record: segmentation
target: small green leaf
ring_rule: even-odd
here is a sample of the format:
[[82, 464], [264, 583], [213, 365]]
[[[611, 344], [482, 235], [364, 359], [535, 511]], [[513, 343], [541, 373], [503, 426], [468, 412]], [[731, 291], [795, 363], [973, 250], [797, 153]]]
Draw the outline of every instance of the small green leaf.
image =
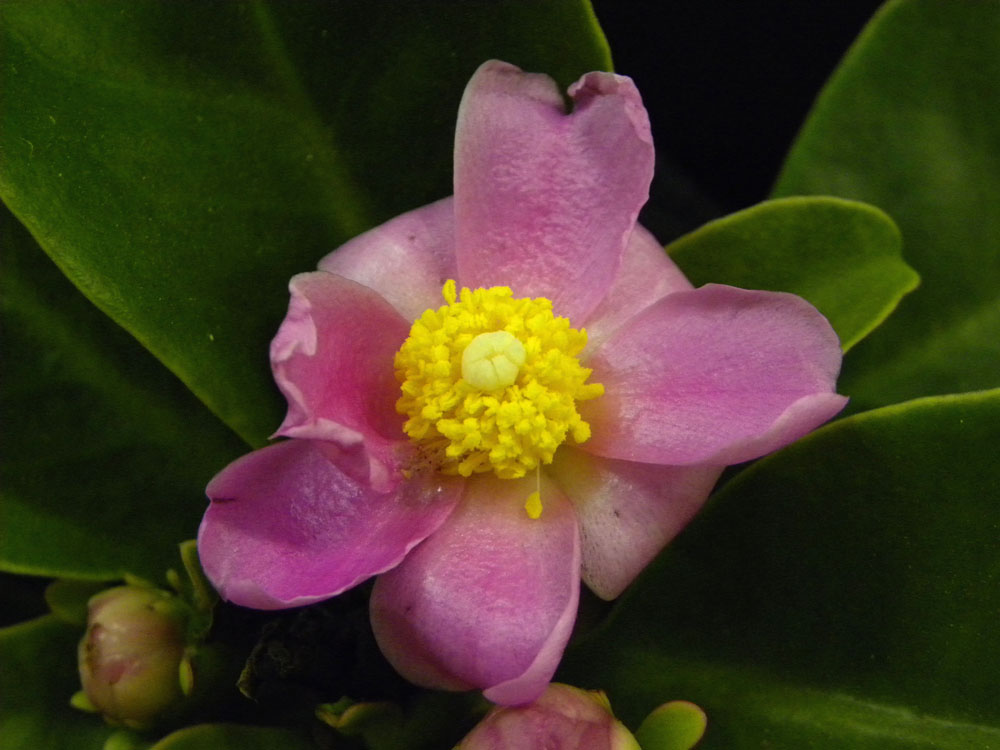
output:
[[179, 547], [180, 554], [187, 577], [186, 583], [178, 576], [180, 585], [177, 590], [184, 593], [199, 614], [210, 616], [219, 598], [203, 570], [197, 550], [197, 542], [194, 538], [181, 543]]
[[695, 746], [703, 736], [707, 725], [707, 717], [700, 707], [687, 701], [672, 701], [656, 708], [645, 718], [635, 733], [636, 738], [643, 750], [689, 750]]
[[203, 724], [174, 731], [153, 745], [149, 750], [274, 750], [278, 747], [282, 750], [315, 750], [315, 744], [306, 736], [301, 733], [286, 729], [228, 724]]
[[100, 750], [105, 740], [114, 731], [95, 715], [85, 713], [70, 706], [70, 699], [80, 687], [76, 664], [76, 648], [83, 631], [51, 616], [45, 617], [0, 630], [0, 750], [20, 750], [39, 748], [47, 750]]
[[101, 750], [147, 750], [152, 743], [147, 739], [131, 730], [125, 729], [119, 729], [109, 736]]
[[89, 713], [98, 713], [99, 709], [94, 705], [83, 690], [79, 690], [71, 696], [69, 703], [75, 709]]
[[562, 680], [593, 683], [607, 690], [624, 721], [635, 722], [666, 697], [682, 697], [703, 707], [710, 719], [705, 747], [840, 748], [850, 747], [933, 748], [1000, 746], [1000, 633], [995, 624], [1000, 605], [1000, 487], [1000, 393], [999, 389], [956, 396], [932, 397], [870, 411], [834, 422], [742, 472], [718, 493], [703, 512], [631, 589], [606, 628], [570, 656]]
[[53, 614], [64, 622], [81, 627], [86, 626], [88, 611], [88, 602], [91, 597], [108, 587], [107, 583], [84, 580], [66, 579], [58, 579], [47, 586], [45, 590], [45, 600]]
[[853, 352], [846, 364], [841, 387], [862, 407], [887, 404], [923, 395], [975, 390], [1000, 385], [1000, 185], [1000, 2], [940, 2], [936, 0], [894, 0], [885, 5], [858, 39], [819, 98], [787, 160], [774, 195], [830, 194], [873, 203], [891, 215], [902, 231], [905, 256], [924, 280], [921, 289], [906, 299], [888, 322]]
[[475, 693], [422, 692], [408, 700], [405, 711], [400, 705], [386, 702], [370, 703], [354, 703], [348, 699], [319, 706], [315, 716], [344, 737], [359, 738], [369, 750], [430, 750], [453, 747], [486, 713], [491, 705]]
[[872, 205], [826, 197], [800, 197], [769, 201], [712, 222], [672, 243], [667, 250], [695, 285], [714, 282], [745, 288], [792, 292], [806, 298], [827, 317], [838, 334], [845, 352], [887, 318], [905, 294], [914, 289], [920, 279], [902, 259], [900, 234], [890, 218]]
[[228, 424], [251, 444], [261, 445], [280, 422], [282, 403], [268, 371], [267, 346], [288, 304], [287, 283], [292, 274], [313, 269], [320, 258], [352, 236], [399, 213], [450, 194], [455, 114], [465, 83], [479, 64], [494, 56], [555, 77], [565, 86], [585, 71], [610, 67], [607, 47], [588, 4], [582, 0], [517, 0], [501, 3], [350, 1], [181, 3], [140, 0], [124, 4], [15, 0], [0, 4], [0, 65], [4, 71], [4, 126], [0, 131], [0, 196], [83, 293], [147, 347]]
[[193, 535], [205, 506], [204, 487], [213, 474], [244, 450], [240, 441], [138, 344], [81, 296], [6, 211], [0, 210], [0, 242], [4, 249], [4, 271], [0, 278], [0, 309], [5, 323], [0, 360], [0, 421], [3, 425], [4, 459], [0, 464], [0, 568], [10, 572], [102, 580], [118, 579], [128, 572], [159, 582], [167, 568], [178, 564], [177, 543]]

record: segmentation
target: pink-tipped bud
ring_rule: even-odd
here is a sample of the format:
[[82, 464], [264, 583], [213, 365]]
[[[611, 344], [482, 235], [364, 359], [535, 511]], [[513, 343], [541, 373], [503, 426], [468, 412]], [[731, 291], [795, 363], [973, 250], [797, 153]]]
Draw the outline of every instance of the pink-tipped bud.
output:
[[126, 585], [107, 590], [91, 598], [88, 604], [88, 627], [78, 649], [79, 672], [84, 693], [92, 706], [111, 722], [139, 729], [151, 726], [184, 697], [180, 676], [184, 671], [186, 608], [177, 598], [166, 592], [142, 586]]
[[511, 748], [544, 748], [552, 750], [639, 750], [639, 746], [632, 734], [612, 714], [606, 697], [600, 691], [587, 691], [553, 682], [537, 700], [530, 704], [516, 707], [496, 707], [465, 737], [456, 750], [507, 750]]

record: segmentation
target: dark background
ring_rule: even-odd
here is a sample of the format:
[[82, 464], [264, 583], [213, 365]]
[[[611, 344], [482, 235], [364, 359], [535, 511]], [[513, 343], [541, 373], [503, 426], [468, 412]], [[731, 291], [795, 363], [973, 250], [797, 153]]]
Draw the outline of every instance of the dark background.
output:
[[875, 1], [783, 0], [644, 2], [637, 0], [593, 0], [594, 9], [609, 41], [616, 71], [635, 79], [650, 113], [658, 156], [657, 176], [643, 221], [665, 242], [713, 217], [743, 208], [766, 198], [785, 155], [817, 94], [856, 36], [881, 4]]

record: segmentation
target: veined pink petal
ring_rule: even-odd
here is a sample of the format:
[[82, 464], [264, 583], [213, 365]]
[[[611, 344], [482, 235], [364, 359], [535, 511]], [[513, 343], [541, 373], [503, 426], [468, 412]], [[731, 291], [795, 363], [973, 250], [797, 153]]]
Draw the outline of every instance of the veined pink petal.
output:
[[602, 458], [564, 444], [547, 470], [573, 503], [581, 526], [582, 576], [584, 581], [598, 596], [609, 600], [617, 597], [692, 518], [705, 502], [722, 470], [721, 466], [666, 466]]
[[606, 295], [640, 209], [647, 199], [654, 159], [648, 119], [637, 90], [629, 79], [607, 73], [589, 73], [569, 89], [576, 106], [570, 115], [565, 114], [560, 93], [550, 77], [524, 73], [510, 64], [492, 61], [481, 66], [468, 84], [459, 110], [455, 150], [455, 231], [460, 284], [472, 287], [511, 286], [516, 296], [545, 296], [553, 300], [555, 310], [579, 325]]
[[247, 454], [226, 467], [209, 484], [206, 491], [212, 502], [203, 519], [198, 536], [199, 555], [206, 574], [224, 598], [242, 606], [271, 609], [299, 606], [334, 596], [372, 576], [396, 566], [411, 549], [443, 524], [461, 494], [461, 482], [440, 477], [431, 482], [411, 479], [390, 492], [378, 492], [341, 471], [334, 459], [337, 447], [316, 441], [288, 440]]
[[591, 380], [605, 384], [605, 396], [579, 404], [581, 414], [591, 425], [593, 436], [581, 449], [606, 457], [660, 464], [732, 464], [752, 459], [783, 446], [825, 422], [843, 408], [847, 399], [833, 392], [842, 357], [837, 337], [824, 317], [804, 300], [791, 294], [743, 290], [721, 285], [709, 285], [693, 291], [670, 294], [626, 323], [585, 362], [595, 370]]
[[450, 689], [484, 688], [487, 699], [509, 705], [530, 702], [542, 692], [556, 668], [570, 634], [578, 605], [580, 548], [576, 516], [569, 501], [550, 482], [542, 485], [543, 514], [536, 521], [526, 516], [524, 501], [535, 488], [534, 479], [504, 480], [479, 476], [468, 481], [465, 499], [442, 528], [413, 551], [401, 565], [378, 578], [371, 598], [371, 616], [375, 635], [384, 654], [404, 677], [426, 687]]
[[429, 308], [435, 308], [443, 304], [441, 290], [446, 280], [457, 278], [454, 237], [454, 202], [450, 197], [401, 215], [351, 240], [323, 258], [318, 269], [340, 275], [373, 289], [392, 305], [406, 321], [413, 321]]
[[348, 450], [364, 449], [373, 460], [371, 482], [382, 485], [386, 480], [385, 465], [394, 445], [404, 440], [403, 417], [394, 410], [400, 389], [393, 370], [394, 355], [408, 335], [410, 324], [376, 292], [353, 281], [324, 271], [296, 275], [290, 282], [291, 297], [289, 311], [271, 345], [271, 363], [276, 382], [288, 400], [288, 414], [276, 434], [294, 438], [329, 440]]
[[637, 224], [631, 234], [623, 256], [621, 265], [607, 295], [584, 323], [588, 336], [587, 352], [595, 351], [602, 341], [630, 318], [663, 297], [674, 292], [692, 290], [692, 285], [668, 255], [663, 247], [649, 231]]

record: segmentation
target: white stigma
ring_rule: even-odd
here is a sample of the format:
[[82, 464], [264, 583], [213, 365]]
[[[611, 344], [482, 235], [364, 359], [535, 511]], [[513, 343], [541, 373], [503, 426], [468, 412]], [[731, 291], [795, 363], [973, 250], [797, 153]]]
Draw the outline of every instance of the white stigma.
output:
[[526, 353], [523, 344], [513, 335], [506, 330], [479, 334], [466, 346], [462, 356], [462, 378], [473, 387], [486, 391], [496, 390], [513, 384], [517, 377], [520, 367], [525, 363]]

